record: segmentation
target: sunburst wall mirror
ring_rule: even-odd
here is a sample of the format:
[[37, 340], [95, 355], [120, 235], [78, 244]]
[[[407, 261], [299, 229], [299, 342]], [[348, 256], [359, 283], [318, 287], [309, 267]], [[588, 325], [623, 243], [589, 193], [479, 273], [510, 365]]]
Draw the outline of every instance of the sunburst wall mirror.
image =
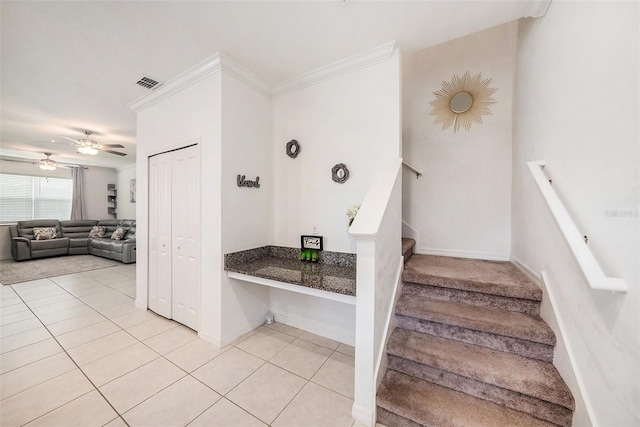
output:
[[429, 114], [436, 116], [434, 124], [441, 123], [443, 132], [451, 126], [456, 133], [461, 127], [469, 131], [473, 123], [483, 124], [482, 116], [492, 114], [489, 106], [496, 103], [492, 96], [496, 89], [489, 86], [491, 78], [483, 79], [480, 72], [472, 77], [467, 71], [461, 78], [454, 74], [451, 81], [443, 81], [441, 89], [434, 93], [435, 99], [429, 103], [434, 108]]

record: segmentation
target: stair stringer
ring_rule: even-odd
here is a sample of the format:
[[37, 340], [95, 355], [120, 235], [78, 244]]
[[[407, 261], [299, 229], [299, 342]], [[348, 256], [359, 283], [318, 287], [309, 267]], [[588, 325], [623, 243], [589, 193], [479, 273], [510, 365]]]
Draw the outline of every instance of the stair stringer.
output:
[[410, 238], [415, 240], [416, 242], [416, 247], [419, 243], [419, 240], [420, 234], [415, 228], [411, 226], [404, 220], [402, 220], [402, 225], [401, 236], [404, 238]]
[[561, 375], [572, 393], [575, 401], [575, 407], [573, 417], [573, 425], [589, 427], [598, 425], [595, 417], [593, 408], [585, 391], [584, 382], [575, 362], [575, 357], [571, 345], [567, 339], [564, 325], [558, 313], [560, 309], [554, 295], [548, 275], [543, 271], [540, 275], [532, 268], [516, 257], [512, 255], [511, 262], [519, 269], [533, 282], [543, 290], [543, 297], [540, 309], [540, 316], [556, 334], [556, 344], [554, 350], [553, 364]]

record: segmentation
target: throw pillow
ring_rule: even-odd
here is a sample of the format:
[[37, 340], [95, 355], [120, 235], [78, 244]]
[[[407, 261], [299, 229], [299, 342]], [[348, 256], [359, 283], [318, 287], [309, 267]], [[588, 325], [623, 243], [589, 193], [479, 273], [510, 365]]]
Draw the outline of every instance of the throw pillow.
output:
[[89, 233], [88, 237], [93, 238], [103, 238], [106, 232], [106, 227], [102, 226], [94, 226]]
[[122, 227], [117, 227], [115, 231], [112, 233], [111, 238], [111, 239], [118, 240], [122, 240], [126, 232], [126, 230]]
[[55, 239], [57, 236], [56, 229], [54, 228], [35, 228], [33, 229], [35, 240], [44, 240]]

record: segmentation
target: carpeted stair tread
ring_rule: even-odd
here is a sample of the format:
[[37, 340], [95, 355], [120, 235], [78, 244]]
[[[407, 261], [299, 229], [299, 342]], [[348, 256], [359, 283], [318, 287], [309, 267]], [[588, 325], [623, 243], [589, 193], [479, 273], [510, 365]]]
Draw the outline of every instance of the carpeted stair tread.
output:
[[413, 239], [409, 238], [402, 238], [402, 253], [404, 257], [409, 251], [413, 249], [416, 243], [417, 242]]
[[550, 427], [555, 425], [528, 415], [469, 395], [391, 370], [387, 370], [378, 392], [377, 402], [378, 406], [405, 419], [410, 420], [406, 425], [416, 425], [446, 427], [477, 427], [481, 426], [494, 427], [506, 426], [513, 427], [534, 427], [541, 426]]
[[396, 312], [397, 327], [417, 332], [468, 343], [490, 348], [501, 351], [520, 355], [526, 357], [548, 362], [553, 362], [553, 356], [554, 346], [545, 344], [497, 334], [470, 329], [463, 327], [440, 323], [401, 315]]
[[392, 355], [388, 355], [388, 369], [392, 370], [445, 387], [503, 406], [525, 413], [540, 419], [548, 421], [560, 426], [571, 427], [573, 414], [570, 409], [536, 398], [468, 378]]
[[403, 294], [399, 299], [396, 306], [396, 313], [405, 316], [486, 332], [555, 346], [555, 335], [546, 323], [541, 320], [524, 314], [453, 302], [436, 300], [420, 296]]
[[542, 297], [542, 291], [511, 263], [494, 261], [415, 254], [406, 262], [402, 278], [406, 282], [458, 289], [481, 293], [541, 301]]
[[574, 410], [574, 401], [570, 391], [552, 364], [487, 348], [398, 328], [391, 335], [387, 348], [389, 354], [469, 378], [556, 404]]
[[414, 239], [406, 238], [402, 238], [402, 254], [404, 263], [405, 263], [413, 256], [414, 252], [415, 243], [416, 243]]
[[502, 296], [451, 288], [412, 283], [404, 281], [402, 293], [407, 294], [417, 295], [439, 300], [455, 302], [509, 311], [525, 313], [534, 316], [539, 316], [540, 312], [540, 301], [534, 300]]

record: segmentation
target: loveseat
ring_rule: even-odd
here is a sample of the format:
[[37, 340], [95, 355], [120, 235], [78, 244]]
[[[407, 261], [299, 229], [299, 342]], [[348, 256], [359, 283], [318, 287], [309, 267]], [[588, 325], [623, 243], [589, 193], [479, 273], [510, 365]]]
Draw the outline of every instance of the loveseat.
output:
[[[14, 225], [10, 225], [11, 241], [11, 253], [14, 260], [21, 261], [62, 255], [89, 254], [121, 261], [125, 263], [132, 263], [136, 261], [136, 220], [123, 220], [111, 219], [109, 220], [70, 220], [66, 221], [50, 220], [41, 220], [19, 221]], [[104, 227], [104, 237], [90, 237], [90, 233], [95, 226]], [[34, 234], [34, 230], [41, 233], [43, 229], [54, 229], [44, 240], [38, 240]], [[122, 227], [125, 233], [120, 240], [112, 239], [112, 234], [118, 227]]]

